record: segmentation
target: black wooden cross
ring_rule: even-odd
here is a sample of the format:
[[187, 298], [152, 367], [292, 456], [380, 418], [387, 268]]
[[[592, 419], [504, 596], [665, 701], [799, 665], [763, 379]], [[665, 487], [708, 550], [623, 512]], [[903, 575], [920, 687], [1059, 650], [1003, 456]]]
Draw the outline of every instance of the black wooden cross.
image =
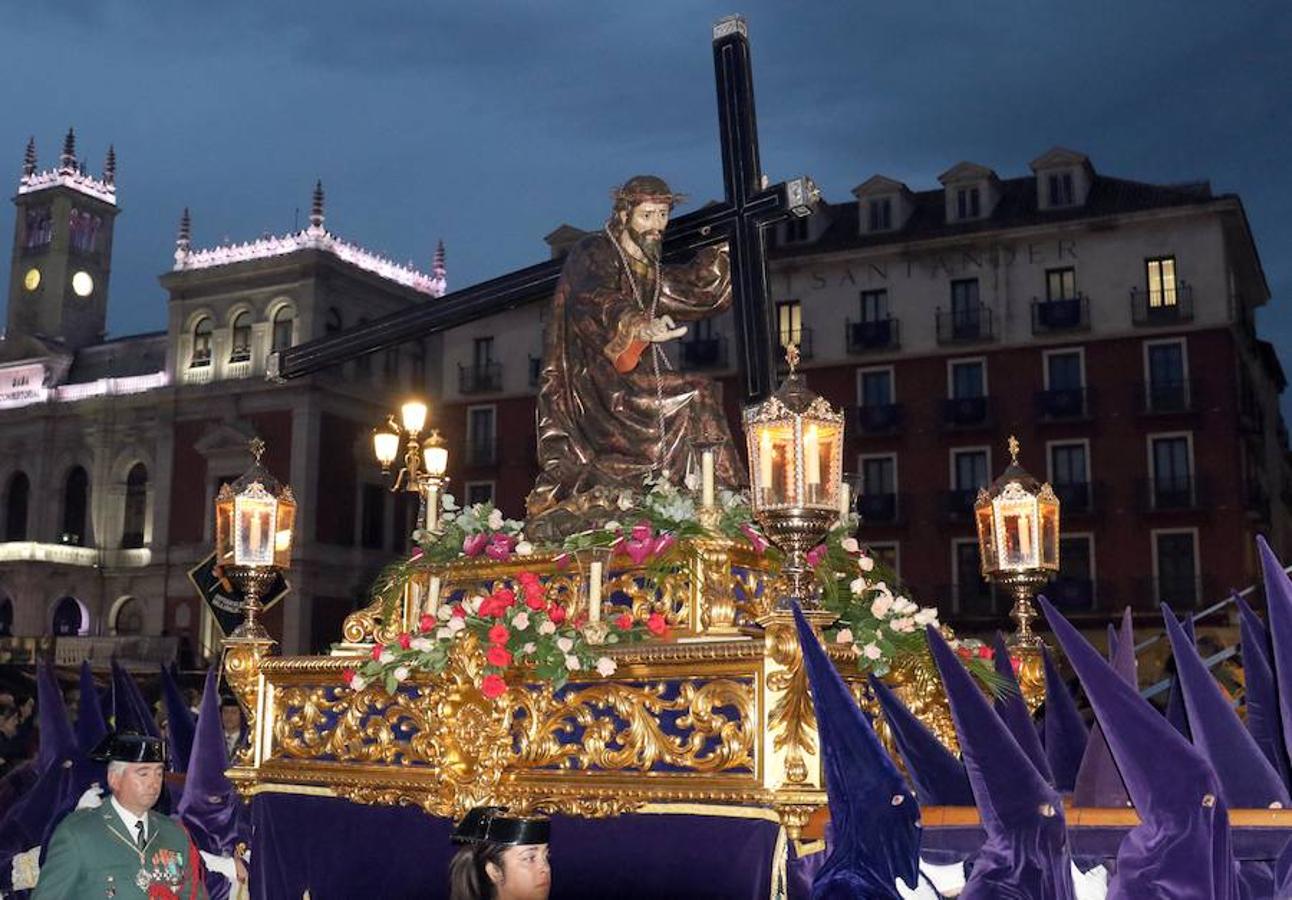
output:
[[[712, 33], [724, 180], [725, 200], [672, 220], [664, 235], [663, 250], [665, 260], [688, 257], [701, 247], [727, 242], [731, 255], [737, 353], [743, 380], [743, 404], [762, 399], [774, 389], [776, 332], [768, 288], [765, 246], [766, 228], [788, 217], [809, 215], [820, 196], [807, 177], [765, 187], [759, 159], [750, 54], [746, 23], [742, 17], [732, 16], [719, 20]], [[270, 376], [290, 380], [384, 348], [395, 346], [553, 295], [564, 260], [558, 259], [540, 263], [398, 312], [350, 330], [279, 351], [270, 359]]]

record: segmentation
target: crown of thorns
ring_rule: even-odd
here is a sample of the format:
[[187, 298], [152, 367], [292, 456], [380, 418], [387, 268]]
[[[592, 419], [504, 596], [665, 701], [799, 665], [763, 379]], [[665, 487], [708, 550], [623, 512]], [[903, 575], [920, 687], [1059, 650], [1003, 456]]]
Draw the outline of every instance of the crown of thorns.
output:
[[672, 191], [663, 180], [653, 176], [638, 176], [613, 189], [611, 193], [613, 201], [634, 205], [644, 202], [661, 202], [668, 203], [670, 207], [686, 201], [687, 195]]

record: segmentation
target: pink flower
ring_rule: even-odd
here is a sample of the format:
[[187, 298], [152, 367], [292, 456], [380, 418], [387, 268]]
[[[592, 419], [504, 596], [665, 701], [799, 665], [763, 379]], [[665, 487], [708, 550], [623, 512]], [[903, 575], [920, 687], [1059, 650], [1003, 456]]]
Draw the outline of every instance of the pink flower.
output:
[[411, 562], [415, 561], [425, 554], [421, 547], [416, 547], [412, 552], [409, 558], [410, 563]]
[[437, 626], [436, 617], [430, 614], [422, 614], [419, 619], [419, 630], [424, 633], [432, 631]]
[[992, 648], [982, 644], [977, 650], [977, 654], [978, 658], [986, 660], [988, 659], [992, 659], [994, 655]]
[[632, 628], [633, 624], [633, 619], [630, 613], [625, 612], [615, 618], [614, 623], [620, 630], [627, 630]]
[[827, 546], [823, 543], [818, 545], [807, 552], [806, 557], [806, 561], [808, 565], [814, 567], [820, 564], [825, 558], [828, 552]]
[[373, 660], [379, 660], [385, 649], [385, 645], [381, 643], [376, 643], [372, 649], [371, 656]]
[[410, 633], [405, 632], [398, 635], [398, 642], [402, 650], [406, 650], [410, 649], [411, 637]]
[[649, 631], [656, 636], [662, 636], [667, 632], [668, 628], [667, 622], [662, 614], [658, 612], [652, 612], [648, 618], [646, 624]]
[[512, 660], [512, 654], [504, 647], [497, 645], [490, 647], [486, 653], [486, 659], [489, 664], [501, 668], [505, 668], [511, 664]]
[[642, 521], [633, 527], [631, 531], [631, 539], [637, 541], [649, 541], [653, 535], [653, 531], [649, 523]]
[[352, 669], [345, 669], [342, 674], [343, 681], [348, 686], [350, 686], [357, 674], [356, 670]]
[[510, 632], [506, 626], [501, 624], [496, 624], [489, 629], [487, 636], [491, 644], [505, 644], [510, 636]]
[[560, 624], [566, 620], [567, 616], [567, 612], [564, 607], [557, 603], [553, 602], [548, 608], [548, 615], [550, 620], [555, 624]]
[[466, 617], [467, 613], [465, 609], [461, 604], [458, 604], [453, 606], [451, 613], [452, 618], [464, 619]]
[[562, 553], [553, 560], [553, 562], [557, 571], [564, 571], [569, 567], [571, 556], [569, 553]]
[[478, 533], [465, 536], [463, 543], [463, 553], [469, 557], [474, 557], [480, 555], [485, 549], [489, 541], [488, 535], [483, 533]]
[[484, 550], [487, 556], [496, 561], [504, 561], [509, 558], [517, 543], [517, 539], [514, 536], [498, 532], [493, 534]]
[[675, 536], [671, 534], [662, 534], [655, 539], [653, 550], [655, 555], [662, 555], [668, 551], [676, 542]]
[[482, 680], [481, 687], [481, 691], [484, 696], [489, 699], [496, 699], [506, 692], [507, 687], [504, 679], [500, 676], [496, 674], [488, 674]]
[[764, 553], [769, 546], [769, 542], [748, 523], [742, 523], [739, 527], [741, 531], [753, 547], [756, 553], [760, 555]]

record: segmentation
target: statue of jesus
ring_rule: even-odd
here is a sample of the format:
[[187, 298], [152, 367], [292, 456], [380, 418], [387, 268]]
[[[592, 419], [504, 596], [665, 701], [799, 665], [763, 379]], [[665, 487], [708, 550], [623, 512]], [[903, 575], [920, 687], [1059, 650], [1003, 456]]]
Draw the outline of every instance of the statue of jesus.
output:
[[702, 376], [672, 371], [660, 345], [687, 333], [684, 323], [725, 311], [732, 299], [727, 247], [702, 249], [689, 264], [661, 265], [662, 238], [672, 208], [679, 199], [658, 176], [636, 176], [615, 191], [613, 211], [603, 231], [585, 237], [570, 251], [556, 289], [546, 334], [538, 402], [538, 456], [541, 472], [527, 502], [530, 533], [545, 540], [559, 538], [614, 516], [616, 501], [623, 491], [641, 491], [646, 479], [666, 474], [679, 483], [695, 460], [693, 444], [698, 441], [721, 441], [714, 469], [718, 486], [737, 488], [745, 481], [722, 408], [719, 385]]

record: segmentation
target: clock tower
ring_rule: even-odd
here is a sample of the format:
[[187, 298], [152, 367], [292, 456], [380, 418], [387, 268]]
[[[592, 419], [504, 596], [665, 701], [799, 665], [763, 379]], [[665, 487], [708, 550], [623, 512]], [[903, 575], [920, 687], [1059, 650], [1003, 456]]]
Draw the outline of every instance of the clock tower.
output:
[[6, 341], [24, 337], [60, 344], [69, 353], [104, 340], [114, 222], [117, 213], [115, 152], [109, 147], [101, 177], [91, 176], [76, 155], [75, 134], [69, 130], [56, 168], [39, 171], [34, 139], [28, 142], [15, 203], [17, 213], [10, 273]]

